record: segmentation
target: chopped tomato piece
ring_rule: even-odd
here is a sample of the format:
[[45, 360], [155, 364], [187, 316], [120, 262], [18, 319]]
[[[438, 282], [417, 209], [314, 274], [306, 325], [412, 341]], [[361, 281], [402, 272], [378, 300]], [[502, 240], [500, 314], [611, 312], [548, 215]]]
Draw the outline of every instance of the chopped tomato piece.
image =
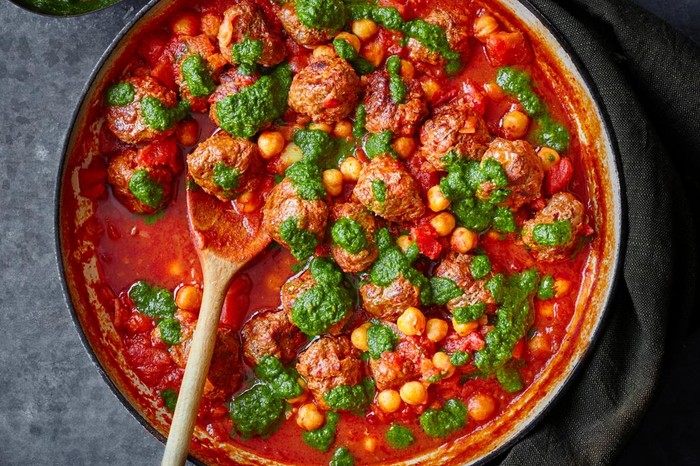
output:
[[127, 334], [134, 335], [150, 331], [154, 327], [151, 319], [137, 312], [132, 312], [126, 323]]
[[512, 354], [513, 358], [517, 359], [521, 359], [523, 354], [524, 348], [524, 340], [522, 337], [516, 344], [514, 347]]
[[480, 91], [471, 80], [466, 80], [463, 85], [463, 90], [469, 104], [472, 110], [477, 114], [481, 116], [485, 115], [486, 109], [486, 98], [485, 94]]
[[161, 36], [153, 34], [154, 35], [148, 35], [140, 41], [138, 49], [138, 54], [144, 58], [151, 66], [155, 66], [159, 61], [166, 48], [167, 40]]
[[466, 344], [467, 349], [471, 351], [478, 351], [484, 348], [485, 342], [483, 336], [479, 333], [475, 331], [466, 336], [467, 343]]
[[89, 167], [82, 169], [78, 172], [78, 178], [80, 193], [81, 195], [90, 199], [96, 199], [104, 195], [106, 191], [107, 169], [103, 160], [96, 156]]
[[150, 347], [146, 339], [142, 337], [138, 337], [131, 342], [131, 344], [126, 344], [125, 358], [141, 377], [146, 384], [151, 385], [155, 385], [159, 383], [172, 368], [172, 360], [167, 350]]
[[515, 32], [498, 32], [489, 35], [486, 42], [486, 54], [488, 59], [492, 66], [497, 67], [510, 65], [525, 64], [531, 60], [531, 50], [527, 40], [522, 32], [517, 31]]
[[411, 235], [416, 242], [418, 248], [421, 253], [432, 260], [436, 260], [440, 255], [442, 251], [442, 246], [438, 240], [438, 234], [428, 222], [424, 224], [411, 229]]
[[236, 278], [231, 285], [228, 291], [223, 307], [220, 319], [220, 325], [236, 329], [240, 327], [250, 304], [250, 299], [249, 294], [252, 288], [252, 282], [248, 276], [244, 274]]
[[168, 59], [161, 61], [154, 66], [151, 71], [151, 76], [165, 86], [171, 89], [176, 89], [177, 87], [173, 70], [173, 66], [171, 61]]
[[430, 162], [422, 156], [416, 154], [408, 159], [406, 165], [410, 175], [417, 181], [423, 195], [427, 195], [428, 190], [439, 183], [440, 179], [440, 174], [435, 169]]
[[158, 166], [165, 166], [171, 169], [174, 173], [178, 173], [182, 168], [182, 162], [178, 156], [179, 150], [174, 138], [166, 138], [148, 145], [140, 149], [137, 154], [138, 160], [141, 164], [151, 167]]
[[573, 165], [568, 157], [562, 157], [560, 161], [548, 169], [545, 173], [543, 187], [546, 194], [550, 196], [556, 193], [564, 190], [567, 186], [573, 175]]

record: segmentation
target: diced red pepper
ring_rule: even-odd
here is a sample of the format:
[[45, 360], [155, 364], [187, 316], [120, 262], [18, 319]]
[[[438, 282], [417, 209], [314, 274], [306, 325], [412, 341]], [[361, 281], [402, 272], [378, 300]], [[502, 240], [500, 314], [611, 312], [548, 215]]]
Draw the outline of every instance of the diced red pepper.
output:
[[558, 162], [547, 170], [545, 174], [543, 186], [545, 193], [549, 196], [562, 191], [566, 188], [573, 175], [573, 166], [570, 159], [567, 157], [562, 157], [559, 162]]
[[498, 67], [510, 65], [525, 64], [530, 61], [532, 54], [530, 46], [522, 32], [518, 31], [514, 32], [499, 32], [490, 34], [486, 41], [486, 54], [491, 66]]
[[234, 280], [229, 289], [224, 303], [220, 319], [220, 325], [223, 326], [236, 329], [240, 327], [250, 304], [250, 299], [249, 294], [252, 288], [252, 282], [247, 275], [241, 275]]
[[171, 169], [174, 173], [178, 173], [182, 168], [182, 162], [179, 156], [179, 149], [174, 139], [169, 137], [152, 143], [138, 150], [137, 156], [139, 163], [150, 167], [161, 166], [165, 166]]
[[433, 260], [439, 258], [442, 251], [442, 246], [438, 240], [438, 235], [434, 228], [428, 223], [411, 228], [411, 234], [412, 237], [415, 241], [420, 253]]

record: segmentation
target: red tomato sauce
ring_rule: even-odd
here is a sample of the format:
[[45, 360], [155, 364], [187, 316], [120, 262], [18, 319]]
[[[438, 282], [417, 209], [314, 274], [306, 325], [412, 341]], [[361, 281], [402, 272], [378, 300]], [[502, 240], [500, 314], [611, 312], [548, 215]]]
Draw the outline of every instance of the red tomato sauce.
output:
[[[97, 201], [96, 221], [75, 234], [96, 238], [99, 271], [106, 297], [114, 298], [113, 323], [123, 341], [127, 361], [144, 382], [155, 391], [179, 387], [183, 371], [171, 358], [166, 345], [151, 336], [156, 323], [128, 306], [127, 290], [136, 280], [143, 280], [174, 291], [186, 284], [202, 285], [202, 275], [197, 256], [190, 239], [185, 198], [185, 175], [181, 173], [173, 202], [163, 213], [145, 217], [132, 214], [105, 189], [105, 162], [99, 159], [80, 172], [80, 193]], [[427, 406], [411, 407], [406, 405], [394, 414], [385, 414], [374, 402], [365, 418], [342, 412], [334, 447], [327, 453], [321, 453], [303, 443], [293, 415], [270, 437], [245, 440], [231, 435], [232, 426], [225, 403], [212, 401], [204, 397], [197, 421], [198, 425], [222, 441], [228, 441], [270, 459], [291, 463], [326, 464], [336, 446], [347, 446], [359, 464], [386, 462], [409, 458], [440, 446], [444, 441], [423, 435], [416, 418]], [[589, 254], [589, 247], [585, 242], [572, 260], [550, 263], [536, 261], [514, 233], [504, 236], [489, 232], [481, 236], [479, 245], [491, 259], [495, 272], [512, 273], [534, 267], [543, 275], [549, 275], [569, 282], [569, 289], [559, 297], [545, 301], [536, 300], [534, 322], [529, 332], [514, 349], [514, 357], [523, 361], [521, 374], [526, 387], [534, 380], [560, 346], [574, 311], [583, 269]], [[296, 261], [286, 249], [273, 245], [248, 264], [234, 280], [222, 312], [221, 325], [237, 330], [257, 311], [280, 307], [279, 289], [293, 274]], [[473, 108], [483, 116], [491, 134], [501, 136], [500, 118], [518, 103], [505, 95], [495, 98], [488, 95], [484, 86], [494, 82], [497, 68], [490, 64], [483, 44], [471, 37], [469, 58], [458, 77], [448, 78], [438, 66], [417, 65], [421, 80], [433, 79], [441, 90], [431, 99], [432, 103], [450, 100], [460, 89], [472, 95]], [[507, 394], [494, 378], [461, 379], [460, 374], [475, 370], [472, 362], [456, 370], [456, 375], [435, 385], [431, 395], [434, 404], [456, 396], [467, 404], [473, 394], [488, 393], [497, 402], [494, 414], [485, 421], [470, 420], [458, 436], [463, 438], [500, 415], [518, 394]], [[591, 208], [579, 156], [579, 144], [566, 112], [537, 63], [531, 61], [519, 68], [530, 73], [536, 85], [535, 90], [546, 104], [551, 115], [569, 129], [571, 140], [566, 155], [573, 165], [573, 175], [566, 189]], [[121, 62], [130, 73], [144, 66], [164, 84], [176, 89], [167, 56], [173, 19], [164, 19], [159, 29], [151, 31]], [[388, 425], [396, 421], [410, 427], [417, 440], [412, 446], [401, 450], [390, 447], [384, 439]], [[380, 2], [404, 12], [404, 18], [421, 17], [431, 8], [431, 2]], [[394, 34], [382, 30], [374, 39], [363, 44], [363, 49], [371, 48], [373, 40], [390, 53], [406, 54]], [[193, 0], [185, 10], [199, 16], [205, 13], [220, 16], [230, 3], [218, 0], [201, 5]], [[307, 64], [310, 52], [287, 39], [288, 61], [296, 72]], [[124, 146], [104, 129], [101, 135], [101, 149], [106, 158]], [[423, 194], [440, 179], [435, 173], [420, 174], [420, 163], [416, 162], [415, 171]], [[200, 127], [198, 142], [207, 139], [215, 129], [205, 113], [194, 116]], [[472, 348], [483, 344], [483, 335], [475, 332], [462, 343]], [[444, 308], [434, 306], [426, 311], [426, 317], [450, 318]], [[520, 223], [534, 214], [536, 205], [524, 206], [516, 216]], [[266, 162], [267, 174], [280, 174], [279, 161], [278, 157]], [[438, 239], [425, 248], [434, 247], [437, 255], [449, 248], [449, 242]], [[276, 17], [277, 5], [265, 0], [258, 0], [271, 17]], [[342, 195], [333, 202], [345, 200], [351, 194], [352, 185], [346, 185]], [[368, 318], [364, 312], [358, 312], [351, 322], [357, 324]], [[179, 144], [183, 157], [195, 147]], [[485, 12], [473, 5], [469, 8], [472, 16]], [[464, 8], [462, 2], [445, 2], [453, 8]], [[374, 449], [367, 448], [368, 439], [374, 439]], [[246, 367], [247, 378], [253, 377], [251, 369]], [[181, 13], [175, 12], [170, 16], [177, 19]], [[295, 114], [286, 123], [295, 123]], [[506, 22], [503, 28], [515, 28]], [[523, 138], [533, 140], [530, 133]]]

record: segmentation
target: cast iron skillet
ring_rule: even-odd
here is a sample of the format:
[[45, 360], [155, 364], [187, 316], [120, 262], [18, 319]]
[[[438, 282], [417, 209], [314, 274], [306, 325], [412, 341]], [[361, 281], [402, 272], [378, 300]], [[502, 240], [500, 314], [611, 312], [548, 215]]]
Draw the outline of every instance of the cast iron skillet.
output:
[[[609, 118], [595, 84], [571, 46], [563, 36], [528, 0], [499, 0], [521, 20], [528, 19], [528, 32], [548, 46], [577, 87], [577, 104], [590, 111], [581, 110], [587, 134], [594, 135], [589, 144], [594, 147], [594, 153], [585, 158], [600, 159], [596, 168], [600, 181], [595, 187], [601, 190], [596, 201], [597, 221], [603, 228], [599, 234], [604, 245], [597, 263], [598, 281], [590, 285], [588, 300], [581, 307], [577, 301], [577, 309], [571, 325], [584, 310], [587, 318], [579, 317], [582, 333], [566, 358], [559, 358], [558, 365], [551, 362], [531, 388], [537, 386], [540, 394], [533, 397], [525, 396], [534, 390], [528, 389], [508, 411], [521, 411], [511, 419], [513, 426], [505, 431], [498, 431], [497, 444], [483, 443], [480, 454], [473, 458], [466, 458], [467, 463], [481, 464], [504, 452], [527, 433], [543, 416], [565, 389], [591, 351], [601, 331], [617, 278], [624, 251], [626, 214], [617, 144]], [[55, 235], [58, 266], [65, 298], [81, 341], [104, 379], [115, 395], [132, 415], [153, 435], [164, 443], [167, 426], [161, 418], [154, 418], [153, 410], [143, 406], [136, 406], [124, 387], [123, 380], [113, 379], [115, 372], [114, 362], [104, 358], [104, 350], [91, 332], [84, 328], [83, 315], [87, 311], [76, 294], [68, 267], [67, 255], [71, 252], [65, 249], [67, 232], [62, 215], [63, 198], [70, 188], [69, 163], [76, 137], [83, 129], [80, 123], [95, 96], [94, 89], [100, 86], [107, 63], [124, 38], [160, 3], [168, 0], [150, 0], [120, 32], [99, 60], [82, 92], [81, 97], [71, 119], [71, 126], [63, 145], [63, 155], [57, 176], [55, 196]], [[442, 454], [459, 454], [459, 440], [437, 452], [429, 452], [421, 461], [439, 464]], [[198, 459], [190, 454], [189, 460], [199, 464], [212, 456], [198, 449]], [[557, 371], [558, 375], [550, 376], [547, 371]], [[152, 424], [159, 420], [159, 429]], [[559, 353], [565, 353], [563, 345]], [[488, 438], [489, 432], [483, 432]]]

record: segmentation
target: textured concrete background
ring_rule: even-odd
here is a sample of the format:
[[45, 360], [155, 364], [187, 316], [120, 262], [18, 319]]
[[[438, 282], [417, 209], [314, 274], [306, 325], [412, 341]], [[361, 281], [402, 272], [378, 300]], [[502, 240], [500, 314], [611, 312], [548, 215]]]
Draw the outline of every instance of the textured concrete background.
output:
[[[159, 463], [162, 445], [145, 431], [112, 394], [98, 373], [81, 344], [63, 299], [54, 257], [53, 218], [53, 191], [62, 142], [79, 95], [95, 63], [116, 34], [134, 15], [144, 0], [132, 0], [90, 16], [58, 20], [32, 15], [5, 1], [0, 0], [0, 133], [0, 464], [53, 465], [114, 464], [147, 465]], [[635, 0], [686, 33], [700, 44], [700, 2], [696, 0]]]

